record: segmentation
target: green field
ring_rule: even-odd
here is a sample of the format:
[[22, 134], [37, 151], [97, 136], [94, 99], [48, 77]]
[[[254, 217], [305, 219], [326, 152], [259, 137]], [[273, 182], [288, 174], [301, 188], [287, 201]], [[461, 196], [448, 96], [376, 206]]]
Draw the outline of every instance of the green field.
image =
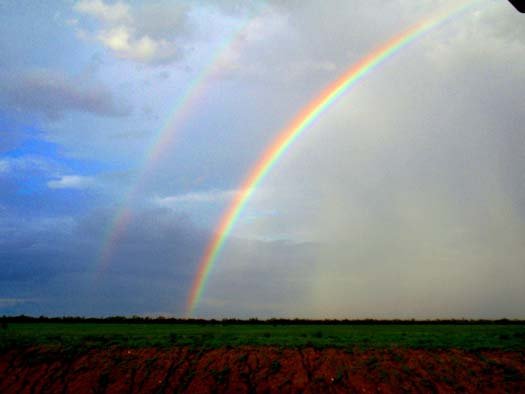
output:
[[357, 325], [319, 325], [221, 324], [137, 324], [121, 323], [117, 324], [101, 323], [9, 323], [7, 328], [0, 329], [0, 349], [23, 346], [44, 345], [58, 345], [67, 348], [87, 349], [112, 346], [133, 347], [164, 347], [188, 345], [194, 347], [214, 348], [218, 347], [248, 345], [266, 345], [286, 347], [303, 347], [307, 346], [320, 347], [367, 348], [388, 348], [392, 347], [437, 349], [456, 348], [468, 350], [489, 349], [525, 350], [525, 324], [508, 325], [488, 324], [456, 325], [452, 324], [400, 325], [361, 324]]

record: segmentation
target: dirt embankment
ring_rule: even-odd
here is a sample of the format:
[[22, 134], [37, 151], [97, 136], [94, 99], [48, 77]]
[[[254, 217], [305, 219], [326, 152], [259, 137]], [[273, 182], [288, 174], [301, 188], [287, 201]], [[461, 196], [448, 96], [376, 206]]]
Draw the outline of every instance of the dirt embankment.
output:
[[525, 352], [512, 352], [492, 351], [470, 352], [455, 350], [438, 351], [422, 350], [385, 350], [347, 351], [340, 349], [285, 349], [262, 347], [235, 348], [197, 351], [189, 348], [160, 349], [117, 349], [93, 350], [77, 356], [59, 349], [37, 348], [9, 351], [0, 355], [0, 393], [162, 393], [178, 392], [199, 393], [306, 392], [317, 393], [346, 392], [417, 393], [436, 392], [440, 393], [459, 392], [480, 393], [525, 392]]

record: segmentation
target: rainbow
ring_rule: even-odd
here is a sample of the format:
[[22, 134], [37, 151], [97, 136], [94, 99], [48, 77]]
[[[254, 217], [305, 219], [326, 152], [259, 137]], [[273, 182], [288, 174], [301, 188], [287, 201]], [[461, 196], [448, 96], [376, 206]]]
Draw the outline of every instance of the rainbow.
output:
[[239, 189], [240, 191], [220, 219], [214, 235], [208, 244], [200, 261], [189, 295], [186, 310], [187, 317], [192, 315], [201, 297], [210, 273], [234, 225], [243, 209], [255, 190], [279, 159], [297, 138], [325, 111], [342, 95], [368, 74], [389, 58], [429, 31], [451, 18], [464, 12], [480, 0], [468, 0], [445, 10], [399, 34], [363, 58], [356, 64], [352, 66], [338, 79], [330, 85], [313, 101], [299, 113], [289, 125], [282, 130], [265, 151], [251, 170]]
[[[257, 15], [239, 24], [217, 47], [210, 56], [210, 60], [206, 62], [207, 66], [201, 70], [189, 84], [184, 93], [178, 97], [173, 110], [167, 121], [153, 140], [146, 151], [141, 168], [137, 175], [136, 180], [124, 196], [123, 201], [112, 218], [103, 239], [102, 246], [97, 257], [97, 276], [106, 269], [118, 243], [132, 219], [131, 203], [139, 196], [151, 174], [157, 168], [158, 164], [168, 148], [172, 145], [177, 133], [185, 123], [213, 81], [220, 72], [220, 64], [226, 54], [239, 51], [244, 41], [244, 36], [257, 21]], [[256, 14], [258, 15], [265, 9], [261, 7]]]

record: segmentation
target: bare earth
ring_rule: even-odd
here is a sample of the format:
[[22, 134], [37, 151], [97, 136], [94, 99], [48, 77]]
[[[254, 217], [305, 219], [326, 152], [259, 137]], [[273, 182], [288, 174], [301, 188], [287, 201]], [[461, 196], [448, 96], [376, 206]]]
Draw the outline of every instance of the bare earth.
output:
[[449, 393], [453, 392], [472, 393], [525, 393], [525, 353], [518, 351], [486, 351], [472, 352], [456, 350], [422, 350], [400, 349], [387, 350], [301, 349], [284, 349], [272, 347], [247, 347], [206, 350], [196, 350], [186, 347], [167, 349], [130, 349], [114, 348], [94, 350], [78, 355], [58, 349], [40, 347], [9, 351], [0, 355], [0, 393], [167, 393], [176, 392], [199, 393], [304, 393], [341, 393], [345, 392], [368, 393]]

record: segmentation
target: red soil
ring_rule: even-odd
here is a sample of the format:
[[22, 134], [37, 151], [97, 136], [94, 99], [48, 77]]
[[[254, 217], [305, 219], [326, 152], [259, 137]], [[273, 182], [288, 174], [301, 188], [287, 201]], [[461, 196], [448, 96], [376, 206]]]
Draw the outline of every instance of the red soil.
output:
[[36, 348], [9, 351], [0, 355], [0, 393], [161, 393], [165, 392], [212, 393], [290, 392], [305, 393], [357, 392], [362, 393], [448, 393], [452, 392], [471, 393], [525, 393], [525, 352], [490, 351], [472, 352], [456, 350], [373, 350], [348, 352], [341, 349], [283, 349], [267, 347], [246, 347], [198, 351], [182, 347], [167, 350], [151, 349], [118, 349], [92, 350], [81, 355], [72, 355], [58, 349]]

